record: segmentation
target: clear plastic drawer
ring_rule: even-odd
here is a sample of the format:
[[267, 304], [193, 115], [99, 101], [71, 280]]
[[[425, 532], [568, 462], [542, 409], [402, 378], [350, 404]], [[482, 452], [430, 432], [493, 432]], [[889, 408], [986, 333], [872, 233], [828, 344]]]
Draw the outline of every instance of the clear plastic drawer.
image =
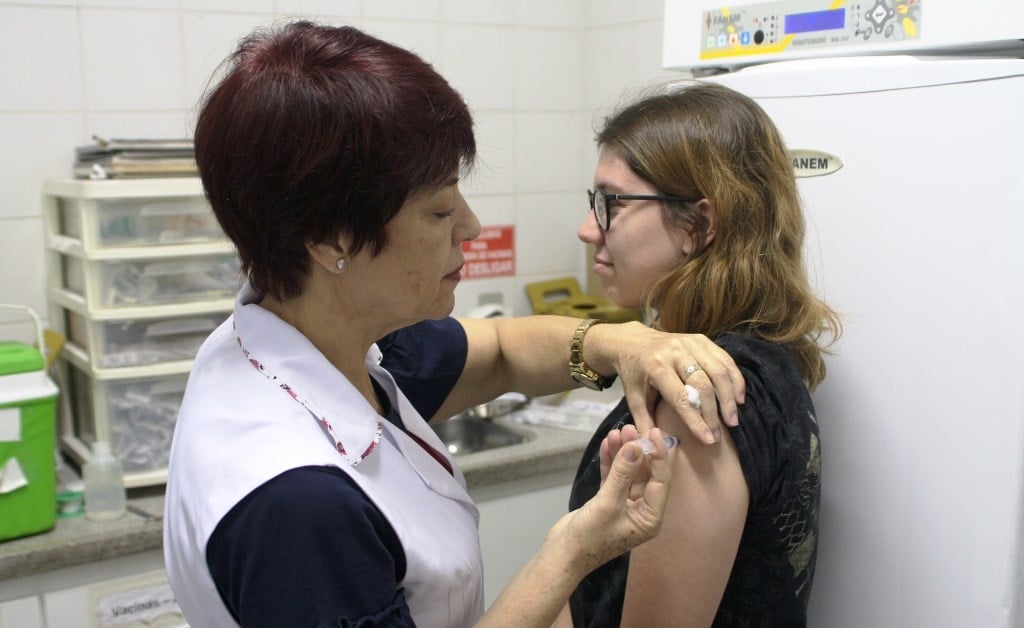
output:
[[64, 309], [66, 335], [69, 341], [83, 348], [89, 355], [93, 368], [119, 368], [181, 360], [192, 360], [201, 345], [209, 334], [229, 316], [230, 311], [202, 314], [145, 319], [109, 320], [91, 320], [75, 311]]
[[234, 297], [240, 286], [239, 264], [234, 254], [218, 254], [168, 258], [125, 260], [84, 260], [78, 257], [60, 254], [62, 287], [84, 300], [90, 310], [216, 300]]
[[87, 446], [98, 440], [107, 440], [123, 465], [128, 486], [139, 486], [147, 483], [138, 479], [155, 473], [162, 483], [166, 473], [173, 431], [187, 381], [187, 373], [148, 377], [103, 380], [94, 378], [70, 363], [66, 363], [68, 368], [68, 396], [71, 404], [75, 437]]
[[96, 248], [161, 244], [177, 244], [220, 241], [225, 237], [206, 199], [201, 196], [95, 199], [57, 198], [57, 234], [81, 240], [86, 250]]

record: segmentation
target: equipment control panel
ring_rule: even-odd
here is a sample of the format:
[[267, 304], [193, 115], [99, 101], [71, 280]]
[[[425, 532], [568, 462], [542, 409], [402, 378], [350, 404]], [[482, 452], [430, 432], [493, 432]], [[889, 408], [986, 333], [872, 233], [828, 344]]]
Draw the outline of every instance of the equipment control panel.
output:
[[783, 0], [774, 2], [708, 9], [701, 13], [700, 60], [713, 60], [801, 51], [816, 48], [845, 47], [912, 40], [920, 37], [922, 0], [853, 0], [848, 3], [843, 0]]

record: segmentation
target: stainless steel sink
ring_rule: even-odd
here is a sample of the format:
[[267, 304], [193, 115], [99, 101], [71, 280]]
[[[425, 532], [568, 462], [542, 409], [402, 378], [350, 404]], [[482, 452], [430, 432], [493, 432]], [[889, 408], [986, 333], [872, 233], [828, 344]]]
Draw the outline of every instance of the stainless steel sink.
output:
[[503, 424], [488, 420], [462, 414], [441, 423], [432, 426], [452, 455], [462, 455], [509, 446], [526, 442], [529, 437]]

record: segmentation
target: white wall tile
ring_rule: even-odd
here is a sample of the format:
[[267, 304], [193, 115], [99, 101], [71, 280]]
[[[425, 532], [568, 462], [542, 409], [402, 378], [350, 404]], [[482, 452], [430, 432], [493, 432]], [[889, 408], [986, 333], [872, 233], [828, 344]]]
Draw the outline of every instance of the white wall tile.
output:
[[512, 110], [515, 102], [515, 39], [512, 28], [487, 26], [452, 24], [442, 24], [441, 29], [441, 52], [437, 65], [438, 69], [463, 96], [474, 111], [495, 110]]
[[584, 126], [582, 116], [575, 112], [565, 113], [517, 113], [516, 126], [517, 130], [515, 159], [516, 167], [516, 189], [518, 193], [563, 192], [579, 188], [583, 184], [580, 167], [582, 152], [580, 133]]
[[515, 73], [516, 105], [517, 109], [574, 111], [579, 109], [583, 92], [582, 75], [584, 57], [582, 31], [572, 31], [516, 28], [516, 62]]
[[619, 0], [584, 0], [585, 20], [587, 26], [604, 26], [629, 23], [646, 20], [659, 19], [663, 16], [664, 8], [664, 0], [633, 0], [626, 2]]
[[80, 109], [83, 105], [80, 46], [76, 11], [68, 8], [35, 8], [0, 6], [0, 83], [4, 86], [0, 104], [0, 111], [55, 111]]
[[[666, 70], [661, 67], [662, 27], [660, 20], [656, 20], [589, 29], [585, 37], [588, 54], [585, 70], [585, 100], [588, 110], [603, 114], [633, 97], [640, 90], [648, 86], [682, 78], [682, 72]], [[606, 42], [620, 42], [622, 47], [608, 46]]]
[[516, 206], [517, 224], [517, 274], [524, 275], [551, 273], [571, 274], [581, 271], [583, 262], [582, 245], [574, 235], [588, 208], [584, 191], [578, 193], [540, 194], [521, 194], [517, 196]]
[[179, 4], [178, 0], [79, 0], [78, 5], [84, 7], [89, 7], [137, 9], [175, 9], [179, 8]]
[[195, 121], [190, 112], [183, 109], [175, 112], [133, 112], [129, 113], [111, 112], [87, 113], [85, 119], [86, 139], [80, 144], [87, 144], [93, 134], [105, 138], [164, 138], [171, 139], [192, 137]]
[[477, 160], [475, 170], [471, 176], [463, 185], [464, 191], [479, 194], [511, 194], [515, 192], [515, 173], [516, 169], [515, 156], [515, 114], [510, 112], [484, 111], [474, 114], [477, 149]]
[[584, 99], [586, 110], [592, 112], [599, 108], [607, 108], [610, 103], [619, 102], [627, 91], [627, 86], [635, 79], [636, 55], [635, 31], [629, 24], [620, 26], [589, 29], [585, 35], [586, 61], [584, 65]]
[[514, 22], [517, 3], [506, 0], [441, 0], [440, 19], [445, 22], [489, 24], [498, 24], [507, 25]]
[[482, 196], [470, 194], [464, 194], [467, 201], [479, 220], [482, 227], [504, 225], [515, 225], [518, 223], [515, 202], [516, 196], [512, 194], [489, 196]]
[[[0, 189], [4, 190], [0, 203], [0, 219], [12, 217], [41, 217], [41, 184], [45, 178], [70, 177], [75, 146], [90, 142], [80, 113], [19, 113], [15, 114], [0, 114], [0, 135], [8, 145], [26, 147], [26, 150], [6, 151], [0, 158]], [[0, 237], [0, 250], [7, 245], [8, 235], [5, 230]], [[42, 250], [42, 240], [34, 243]], [[12, 268], [0, 265], [0, 269]]]
[[359, 0], [275, 0], [274, 5], [275, 12], [278, 16], [287, 17], [304, 17], [319, 22], [336, 24], [343, 23], [357, 25], [361, 23], [361, 10]]
[[263, 13], [271, 13], [274, 9], [274, 0], [180, 0], [182, 9], [190, 11], [235, 12], [250, 13], [254, 12]]
[[664, 31], [661, 19], [635, 24], [636, 60], [635, 72], [639, 80], [651, 82], [661, 82], [672, 79], [678, 79], [683, 77], [683, 72], [667, 70], [662, 67], [662, 54]]
[[440, 55], [440, 25], [436, 22], [423, 22], [384, 20], [373, 18], [363, 18], [363, 30], [376, 37], [412, 51], [428, 62], [435, 64]]
[[42, 7], [47, 6], [51, 7], [58, 6], [63, 7], [74, 6], [78, 6], [77, 0], [16, 0], [12, 1], [8, 0], [4, 0], [1, 4], [6, 4], [29, 5], [35, 7]]
[[180, 14], [175, 11], [136, 11], [101, 9], [81, 9], [81, 22], [86, 98], [87, 105], [93, 109], [124, 110], [153, 109], [176, 109], [183, 107], [183, 57]]
[[46, 266], [43, 245], [43, 222], [41, 217], [0, 219], [0, 233], [3, 233], [3, 246], [0, 246], [0, 268], [6, 269], [0, 275], [0, 302], [30, 306], [41, 317], [47, 317], [46, 278]]
[[584, 189], [592, 188], [593, 176], [596, 167], [598, 154], [598, 150], [595, 139], [597, 132], [602, 126], [605, 113], [600, 114], [592, 117], [588, 126], [582, 133], [580, 141], [582, 146], [581, 167], [581, 184]]
[[200, 12], [191, 12], [183, 14], [182, 25], [184, 48], [183, 57], [185, 93], [184, 106], [192, 112], [191, 118], [194, 124], [196, 107], [210, 85], [210, 79], [216, 69], [237, 47], [238, 43], [255, 29], [272, 25], [275, 21], [271, 15], [252, 15], [232, 13]]
[[377, 19], [382, 18], [392, 20], [396, 19], [417, 22], [438, 20], [440, 16], [439, 0], [364, 0], [362, 6], [363, 16], [367, 19]]
[[516, 0], [514, 21], [516, 25], [529, 26], [538, 26], [562, 28], [581, 28], [584, 24], [584, 0]]

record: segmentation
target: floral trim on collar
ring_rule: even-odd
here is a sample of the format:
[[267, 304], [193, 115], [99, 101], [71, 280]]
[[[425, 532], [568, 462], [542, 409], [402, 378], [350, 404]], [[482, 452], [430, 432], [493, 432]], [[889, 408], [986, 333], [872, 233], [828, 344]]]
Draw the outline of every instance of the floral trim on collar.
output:
[[378, 419], [373, 440], [363, 452], [357, 457], [350, 455], [341, 441], [335, 433], [329, 421], [324, 415], [287, 383], [281, 380], [253, 356], [245, 347], [236, 329], [236, 340], [245, 357], [251, 365], [271, 382], [278, 386], [310, 413], [329, 437], [333, 440], [335, 449], [342, 455], [349, 464], [356, 466], [373, 452], [379, 444], [382, 434], [383, 427], [380, 419]]

